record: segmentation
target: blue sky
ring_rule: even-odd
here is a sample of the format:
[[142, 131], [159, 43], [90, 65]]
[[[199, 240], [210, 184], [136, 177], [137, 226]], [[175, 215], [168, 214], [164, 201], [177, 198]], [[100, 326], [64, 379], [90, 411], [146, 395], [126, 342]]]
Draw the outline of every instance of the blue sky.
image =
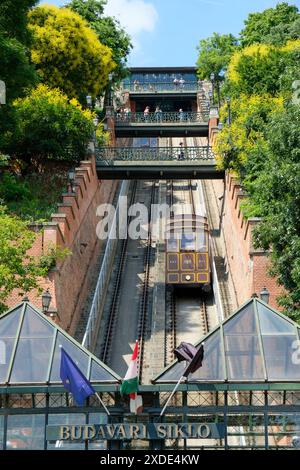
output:
[[[196, 47], [200, 39], [210, 36], [213, 32], [238, 34], [243, 27], [243, 23], [250, 12], [261, 11], [267, 8], [276, 6], [279, 0], [108, 0], [107, 13], [117, 17], [132, 36], [135, 47], [131, 55], [129, 63], [130, 66], [187, 66], [194, 65], [197, 57]], [[67, 0], [49, 0], [41, 3], [60, 5], [67, 3]], [[294, 0], [287, 3], [295, 5], [300, 9], [300, 0]]]

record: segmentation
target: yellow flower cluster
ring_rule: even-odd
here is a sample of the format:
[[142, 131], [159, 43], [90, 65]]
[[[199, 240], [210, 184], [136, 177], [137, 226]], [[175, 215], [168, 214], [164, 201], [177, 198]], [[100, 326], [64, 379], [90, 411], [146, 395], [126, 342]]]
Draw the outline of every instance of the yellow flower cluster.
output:
[[252, 57], [255, 61], [260, 61], [268, 58], [268, 57], [272, 52], [276, 51], [283, 54], [293, 52], [300, 49], [300, 40], [289, 40], [285, 45], [280, 47], [276, 47], [272, 45], [262, 44], [253, 44], [249, 46], [235, 52], [232, 57], [228, 67], [228, 77], [231, 82], [236, 83], [240, 82], [240, 77], [238, 71], [238, 66], [241, 59], [245, 57]]
[[69, 96], [78, 98], [83, 94], [90, 94], [96, 97], [106, 85], [108, 80], [108, 74], [117, 66], [112, 59], [112, 52], [110, 48], [101, 44], [96, 34], [89, 26], [87, 22], [76, 13], [66, 8], [58, 8], [54, 6], [43, 5], [32, 10], [29, 16], [29, 26], [33, 34], [34, 41], [31, 53], [32, 60], [36, 65], [42, 79], [52, 87], [59, 87]]
[[[230, 154], [234, 147], [235, 159], [230, 166], [238, 171], [238, 167], [243, 166], [246, 162], [253, 149], [258, 145], [262, 146], [266, 145], [263, 133], [260, 128], [255, 130], [247, 124], [262, 110], [271, 117], [273, 113], [283, 109], [284, 102], [283, 97], [272, 97], [268, 95], [240, 95], [240, 97], [232, 100], [231, 105], [232, 115], [235, 117], [230, 126], [225, 126], [222, 131], [218, 135], [214, 146], [214, 150], [217, 156], [217, 161], [219, 168], [224, 167], [224, 155]], [[220, 116], [223, 121], [227, 113], [227, 108], [225, 104], [221, 110]]]

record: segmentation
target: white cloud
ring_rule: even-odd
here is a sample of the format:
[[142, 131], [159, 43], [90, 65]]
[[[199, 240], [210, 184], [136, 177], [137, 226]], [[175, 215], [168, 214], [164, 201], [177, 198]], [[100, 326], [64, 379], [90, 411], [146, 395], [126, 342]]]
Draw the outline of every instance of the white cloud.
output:
[[134, 45], [137, 46], [139, 35], [144, 32], [150, 32], [154, 31], [158, 18], [158, 14], [153, 4], [142, 0], [109, 0], [105, 8], [105, 14], [109, 16], [113, 16], [117, 18], [128, 33], [132, 37]]

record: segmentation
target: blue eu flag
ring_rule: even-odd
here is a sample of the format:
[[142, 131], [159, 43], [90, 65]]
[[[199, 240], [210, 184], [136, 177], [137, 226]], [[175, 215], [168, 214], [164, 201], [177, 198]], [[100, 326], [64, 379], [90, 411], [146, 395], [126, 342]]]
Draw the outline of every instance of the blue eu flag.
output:
[[71, 358], [62, 347], [61, 349], [61, 356], [60, 373], [60, 377], [62, 381], [64, 386], [68, 391], [72, 393], [75, 401], [79, 405], [83, 405], [86, 398], [96, 392], [88, 380], [83, 374], [78, 367]]

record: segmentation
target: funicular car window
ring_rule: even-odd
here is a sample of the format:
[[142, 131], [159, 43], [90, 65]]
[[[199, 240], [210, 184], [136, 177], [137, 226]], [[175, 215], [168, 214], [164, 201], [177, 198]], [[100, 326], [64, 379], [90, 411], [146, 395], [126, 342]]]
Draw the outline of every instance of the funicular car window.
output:
[[167, 240], [167, 251], [170, 252], [178, 252], [178, 239], [177, 239], [172, 236], [172, 237]]
[[195, 250], [196, 242], [196, 234], [194, 233], [188, 233], [184, 232], [183, 234], [182, 232], [181, 245], [181, 250]]
[[208, 247], [207, 246], [207, 234], [205, 231], [201, 230], [197, 232], [196, 245], [196, 251], [199, 252], [206, 252]]

